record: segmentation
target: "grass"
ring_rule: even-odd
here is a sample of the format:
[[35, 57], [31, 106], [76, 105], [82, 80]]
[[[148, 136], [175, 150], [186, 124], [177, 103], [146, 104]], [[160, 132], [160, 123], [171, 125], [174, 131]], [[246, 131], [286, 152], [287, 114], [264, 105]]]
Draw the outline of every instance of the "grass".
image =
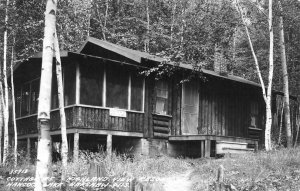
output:
[[[225, 169], [225, 184], [232, 185], [238, 190], [249, 190], [253, 191], [257, 190], [261, 191], [266, 190], [300, 190], [300, 148], [295, 149], [282, 149], [270, 152], [265, 152], [251, 153], [244, 155], [238, 155], [226, 156], [220, 159], [194, 159], [172, 158], [165, 156], [152, 158], [144, 156], [136, 156], [116, 155], [114, 152], [111, 159], [106, 158], [105, 153], [96, 153], [82, 152], [77, 163], [70, 162], [68, 166], [68, 177], [84, 177], [88, 175], [89, 167], [89, 163], [93, 162], [104, 167], [107, 176], [112, 177], [166, 177], [179, 175], [190, 171], [189, 180], [192, 184], [194, 190], [213, 190], [213, 185], [216, 178], [217, 170], [220, 165], [223, 165]], [[56, 181], [60, 181], [60, 163], [55, 163], [50, 170], [50, 176], [56, 177]], [[33, 165], [26, 163], [27, 159], [23, 158], [18, 169], [23, 168], [31, 170], [27, 176], [34, 176], [35, 168]], [[13, 167], [9, 165], [0, 168], [0, 176], [6, 176], [6, 172], [10, 171]]]
[[270, 152], [266, 152], [250, 153], [246, 155], [237, 155], [215, 160], [207, 160], [205, 164], [196, 165], [191, 177], [193, 181], [195, 190], [208, 190], [212, 185], [216, 178], [217, 168], [221, 165], [223, 165], [225, 169], [225, 183], [234, 185], [239, 190], [257, 190], [261, 191], [266, 190], [300, 190], [300, 148], [295, 149], [282, 149]]

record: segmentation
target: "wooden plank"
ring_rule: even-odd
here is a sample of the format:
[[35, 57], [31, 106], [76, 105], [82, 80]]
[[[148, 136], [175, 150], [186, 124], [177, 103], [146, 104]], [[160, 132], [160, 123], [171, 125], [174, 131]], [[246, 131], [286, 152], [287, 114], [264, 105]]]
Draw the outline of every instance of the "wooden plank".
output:
[[212, 127], [211, 129], [212, 125], [212, 103], [211, 94], [209, 91], [208, 104], [208, 113], [207, 117], [208, 121], [207, 120], [208, 124], [207, 122], [208, 129], [207, 134], [211, 135], [212, 133]]
[[[171, 125], [171, 135], [175, 135], [176, 133], [176, 116], [177, 118], [176, 113], [177, 107], [176, 103], [177, 99], [176, 94], [177, 93], [176, 88], [176, 82], [177, 81], [173, 82], [172, 87], [173, 91], [172, 89], [172, 113], [171, 113], [173, 117], [172, 116]], [[176, 79], [176, 75], [174, 78]]]
[[205, 157], [210, 157], [211, 153], [211, 140], [205, 140], [205, 155], [204, 153]]
[[112, 153], [112, 135], [110, 134], [108, 134], [107, 137], [106, 150], [108, 158], [109, 157], [111, 157]]
[[154, 132], [158, 132], [167, 133], [168, 134], [170, 130], [169, 129], [169, 128], [162, 127], [156, 126], [154, 126]]
[[222, 136], [206, 135], [190, 135], [186, 136], [169, 136], [169, 140], [170, 142], [175, 141], [194, 141], [209, 140], [222, 141], [235, 142], [239, 142], [253, 144], [258, 140], [254, 139], [240, 137], [226, 136]]
[[76, 93], [75, 97], [76, 95], [75, 99], [75, 103], [78, 104], [80, 103], [80, 71], [79, 64], [80, 63], [76, 62], [76, 83], [75, 81], [76, 85], [76, 91], [75, 95]]
[[177, 99], [176, 115], [176, 128], [175, 126], [176, 131], [176, 135], [181, 135], [181, 124], [180, 126], [181, 122], [181, 95], [182, 97], [181, 93], [182, 93], [181, 91], [182, 85], [181, 83], [177, 89], [177, 96], [176, 101]]
[[80, 133], [76, 132], [74, 134], [74, 145], [73, 154], [73, 158], [76, 162], [78, 160], [79, 154], [79, 134]]
[[156, 126], [168, 127], [169, 125], [169, 120], [167, 121], [162, 121], [155, 119], [153, 121], [153, 125]]
[[172, 112], [172, 88], [173, 80], [169, 79], [167, 83], [168, 83], [168, 108], [167, 111], [168, 109], [168, 114], [171, 114]]
[[26, 154], [27, 158], [29, 158], [30, 160], [31, 154], [31, 144], [29, 136], [27, 139], [27, 153]]
[[208, 118], [209, 114], [208, 116], [209, 108], [208, 97], [207, 92], [203, 92], [204, 94], [204, 107], [203, 114], [204, 126], [203, 130], [204, 130], [203, 134], [208, 134], [208, 120], [209, 120]]
[[166, 138], [167, 139], [169, 137], [168, 134], [162, 133], [154, 132], [154, 137], [159, 138]]
[[218, 114], [219, 124], [218, 131], [219, 129], [218, 134], [219, 135], [221, 136], [222, 134], [222, 124], [223, 110], [222, 108], [223, 104], [222, 106], [223, 102], [222, 104], [223, 97], [220, 93], [219, 96], [218, 107], [219, 105], [218, 110], [219, 111]]
[[201, 157], [205, 157], [205, 141], [201, 141]]
[[224, 95], [222, 95], [222, 122], [221, 135], [224, 136], [225, 136], [226, 132], [226, 123], [225, 125], [226, 121], [226, 117], [225, 119], [226, 113], [226, 99]]
[[211, 116], [211, 132], [210, 134], [212, 135], [216, 135], [215, 130], [216, 132], [216, 126], [215, 128], [216, 120], [216, 113], [215, 111], [216, 107], [215, 109], [216, 103], [216, 99], [215, 92], [212, 92], [211, 99], [211, 109], [212, 107]]
[[138, 130], [141, 132], [143, 132], [144, 116], [144, 114], [138, 114], [140, 119], [139, 128]]
[[149, 121], [148, 126], [149, 124], [148, 128], [149, 127], [148, 131], [149, 133], [148, 137], [153, 138], [153, 114], [152, 116], [153, 111], [156, 111], [154, 110], [155, 104], [155, 94], [154, 83], [154, 79], [152, 79], [151, 84], [149, 88], [150, 88], [150, 98], [149, 98], [150, 100], [148, 108], [149, 106]]
[[148, 137], [149, 135], [149, 114], [150, 116], [149, 109], [149, 101], [150, 103], [149, 94], [149, 90], [148, 79], [145, 79], [145, 96], [144, 101], [145, 99], [144, 104], [144, 118], [143, 129], [144, 137]]
[[199, 95], [199, 105], [198, 112], [199, 110], [198, 115], [198, 134], [201, 134], [202, 132], [202, 96], [200, 84], [198, 82], [199, 91], [198, 89]]

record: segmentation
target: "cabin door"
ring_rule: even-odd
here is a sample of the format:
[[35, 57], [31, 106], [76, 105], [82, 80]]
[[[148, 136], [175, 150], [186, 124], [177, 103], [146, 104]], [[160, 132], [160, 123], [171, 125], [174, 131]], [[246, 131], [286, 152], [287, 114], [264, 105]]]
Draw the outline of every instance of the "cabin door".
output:
[[199, 106], [199, 95], [197, 81], [192, 81], [194, 82], [187, 82], [183, 83], [182, 90], [182, 118], [181, 122], [182, 134], [185, 135], [198, 134], [198, 126]]

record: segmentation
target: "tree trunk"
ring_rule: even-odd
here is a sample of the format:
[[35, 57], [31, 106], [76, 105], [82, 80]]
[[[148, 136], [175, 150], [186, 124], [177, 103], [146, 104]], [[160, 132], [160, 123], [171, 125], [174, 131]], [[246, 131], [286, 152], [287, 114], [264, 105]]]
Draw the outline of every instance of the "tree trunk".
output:
[[273, 61], [273, 51], [274, 43], [272, 20], [272, 0], [269, 0], [269, 16], [268, 20], [269, 24], [270, 42], [269, 63], [269, 71], [268, 82], [267, 93], [266, 90], [265, 85], [263, 80], [259, 66], [257, 57], [255, 53], [249, 31], [244, 17], [247, 15], [241, 10], [238, 0], [236, 0], [235, 4], [236, 4], [237, 8], [241, 15], [242, 20], [244, 24], [246, 32], [250, 46], [252, 54], [254, 59], [257, 72], [260, 82], [262, 88], [263, 96], [264, 100], [266, 104], [266, 114], [265, 135], [265, 147], [267, 151], [272, 150], [271, 139], [272, 115], [271, 109], [272, 91], [273, 69], [274, 68]]
[[295, 115], [296, 115], [296, 135], [294, 145], [294, 149], [297, 145], [299, 135], [300, 125], [300, 105], [296, 106], [299, 108], [297, 108], [298, 110]]
[[55, 38], [54, 43], [55, 47], [56, 65], [56, 74], [58, 86], [58, 100], [60, 112], [61, 127], [62, 145], [61, 154], [62, 152], [62, 172], [61, 176], [62, 188], [64, 191], [66, 187], [66, 180], [68, 153], [67, 131], [66, 128], [66, 119], [64, 107], [64, 94], [63, 90], [64, 90], [63, 86], [62, 75], [62, 71], [60, 55], [59, 44], [57, 36], [57, 33], [55, 33]]
[[279, 19], [280, 21], [279, 25], [280, 31], [280, 44], [281, 60], [283, 80], [283, 84], [284, 100], [284, 112], [286, 132], [287, 140], [287, 147], [290, 148], [292, 147], [292, 133], [290, 121], [290, 113], [289, 94], [288, 74], [287, 69], [286, 52], [285, 48], [284, 31], [283, 19], [282, 15], [283, 11], [281, 3], [281, 1], [278, 1], [281, 14]]
[[45, 25], [43, 45], [43, 52], [42, 63], [41, 76], [39, 97], [38, 112], [38, 118], [39, 138], [37, 156], [35, 184], [35, 191], [46, 191], [47, 187], [47, 181], [49, 169], [51, 165], [51, 149], [50, 124], [50, 107], [51, 99], [52, 65], [53, 60], [54, 40], [55, 33], [56, 15], [56, 0], [47, 0], [45, 15]]
[[271, 137], [272, 117], [271, 106], [272, 94], [272, 90], [273, 70], [274, 67], [273, 62], [274, 44], [273, 25], [272, 23], [273, 19], [272, 20], [273, 16], [272, 17], [273, 11], [272, 13], [273, 0], [269, 0], [269, 15], [268, 19], [269, 27], [269, 37], [270, 41], [269, 50], [269, 69], [268, 84], [267, 93], [266, 112], [266, 118], [265, 137], [265, 146], [267, 151], [271, 150], [272, 148], [271, 141]]
[[278, 145], [282, 145], [281, 144], [282, 130], [283, 118], [284, 105], [284, 101], [282, 101], [281, 111], [280, 116], [280, 121], [279, 130]]
[[[18, 144], [17, 137], [18, 136], [17, 133], [16, 119], [15, 106], [15, 101], [14, 84], [13, 75], [14, 59], [14, 43], [12, 48], [11, 65], [11, 86], [12, 102], [12, 119], [14, 130], [14, 165], [16, 168], [17, 164], [17, 142]], [[15, 36], [14, 39], [13, 41], [15, 41]]]
[[[3, 85], [2, 80], [0, 80], [0, 164], [2, 164], [2, 138], [4, 123], [4, 114], [3, 116], [4, 108], [4, 98]], [[0, 75], [0, 76], [2, 79], [2, 75]], [[0, 72], [1, 74], [3, 73], [1, 72]]]
[[4, 38], [4, 46], [3, 53], [4, 51], [3, 64], [3, 70], [4, 88], [4, 113], [3, 111], [4, 119], [4, 136], [3, 155], [3, 163], [5, 163], [8, 155], [9, 139], [8, 129], [9, 115], [9, 107], [8, 91], [7, 72], [6, 67], [7, 69], [7, 34], [8, 16], [8, 12], [9, 0], [6, 1], [5, 17], [5, 21]]

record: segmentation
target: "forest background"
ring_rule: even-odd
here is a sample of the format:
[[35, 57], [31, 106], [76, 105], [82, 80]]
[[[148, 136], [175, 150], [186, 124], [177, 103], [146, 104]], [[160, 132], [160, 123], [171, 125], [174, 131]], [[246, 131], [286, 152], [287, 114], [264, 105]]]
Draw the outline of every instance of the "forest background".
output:
[[[228, 64], [227, 69], [235, 75], [258, 82], [258, 78], [248, 41], [241, 18], [232, 1], [228, 0], [170, 0], [164, 1], [157, 0], [58, 0], [57, 24], [58, 36], [61, 49], [75, 51], [85, 40], [88, 35], [137, 50], [144, 51], [163, 57], [168, 61], [172, 61], [195, 65], [208, 69], [213, 69], [216, 47], [221, 50]], [[9, 8], [8, 37], [8, 47], [15, 46], [16, 63], [28, 58], [34, 53], [42, 50], [42, 41], [43, 37], [45, 4], [37, 0], [15, 0], [10, 2]], [[300, 2], [293, 0], [282, 1], [283, 12], [279, 12], [278, 3], [274, 2], [274, 66], [274, 89], [282, 90], [283, 85], [281, 68], [279, 38], [279, 16], [283, 15], [290, 94], [300, 95], [300, 67], [299, 63], [300, 55], [300, 37], [299, 33], [300, 25]], [[249, 28], [255, 51], [257, 55], [264, 80], [267, 81], [268, 67], [269, 41], [268, 20], [264, 12], [260, 10], [258, 4], [267, 6], [267, 4], [259, 2], [255, 1], [245, 1], [244, 4], [247, 9], [247, 17], [250, 23]], [[3, 34], [5, 27], [4, 21], [6, 1], [1, 1], [0, 10], [0, 33]], [[3, 56], [3, 35], [0, 36], [0, 51]], [[8, 61], [10, 57], [12, 47], [8, 48]]]

